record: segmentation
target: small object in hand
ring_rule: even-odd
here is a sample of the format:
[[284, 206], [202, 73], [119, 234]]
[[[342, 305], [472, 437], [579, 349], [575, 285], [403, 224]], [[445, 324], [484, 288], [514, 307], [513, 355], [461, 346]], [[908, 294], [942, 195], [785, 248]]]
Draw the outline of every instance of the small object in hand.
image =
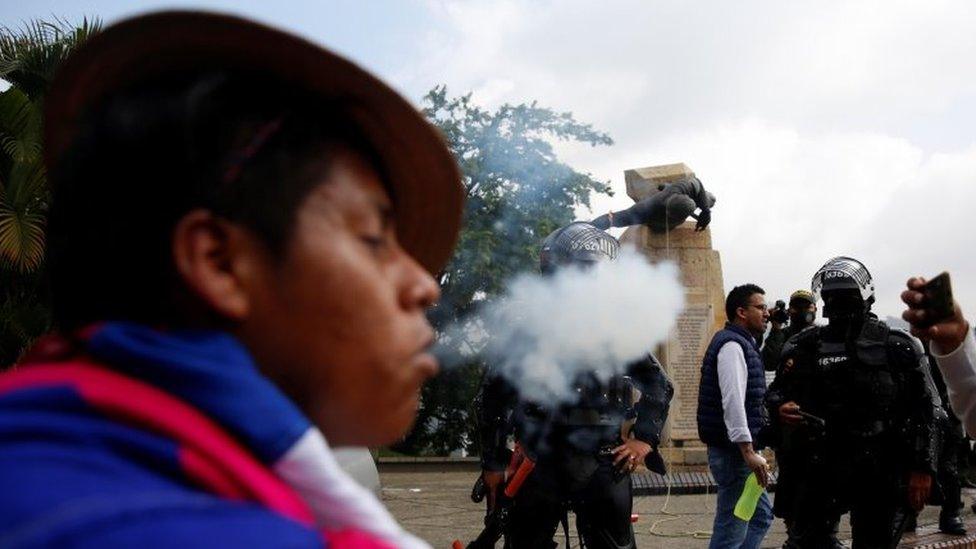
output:
[[925, 311], [925, 317], [922, 323], [922, 327], [928, 327], [938, 323], [952, 316], [954, 312], [953, 300], [950, 277], [948, 272], [942, 272], [942, 273], [928, 281], [921, 290], [925, 297], [923, 304]]
[[801, 410], [797, 410], [796, 413], [804, 418], [807, 422], [812, 423], [820, 427], [825, 427], [825, 420], [819, 417]]
[[734, 508], [734, 515], [739, 519], [747, 522], [751, 520], [755, 512], [760, 497], [764, 491], [763, 487], [759, 485], [755, 473], [750, 473], [746, 480], [743, 491], [738, 500]]

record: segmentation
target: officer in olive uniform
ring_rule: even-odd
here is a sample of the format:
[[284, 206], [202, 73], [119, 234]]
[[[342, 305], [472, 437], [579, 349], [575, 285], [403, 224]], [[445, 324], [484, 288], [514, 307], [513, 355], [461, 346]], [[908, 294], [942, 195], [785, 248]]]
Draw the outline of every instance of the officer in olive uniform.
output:
[[902, 525], [895, 518], [907, 506], [920, 510], [928, 497], [936, 467], [936, 416], [939, 403], [933, 387], [924, 351], [916, 339], [879, 321], [870, 311], [875, 295], [870, 273], [858, 260], [839, 256], [827, 262], [813, 277], [812, 292], [824, 299], [823, 313], [829, 325], [810, 327], [789, 339], [783, 349], [781, 371], [767, 393], [767, 404], [792, 442], [791, 452], [806, 456], [797, 477], [803, 479], [792, 502], [791, 545], [804, 548], [830, 548], [832, 523], [842, 514], [850, 510], [854, 547], [893, 547], [901, 535]]
[[814, 323], [817, 309], [814, 296], [810, 291], [800, 289], [792, 293], [789, 300], [787, 312], [788, 318], [788, 323], [785, 327], [770, 315], [771, 328], [765, 339], [761, 353], [766, 371], [775, 371], [780, 364], [780, 357], [783, 346], [788, 339]]
[[[674, 388], [657, 361], [651, 354], [627, 367], [625, 376], [616, 376], [604, 385], [591, 374], [584, 374], [575, 380], [579, 401], [554, 407], [521, 399], [517, 388], [489, 371], [484, 379], [478, 403], [482, 449], [483, 478], [489, 490], [489, 507], [510, 458], [507, 442], [510, 435], [536, 464], [509, 511], [505, 547], [516, 549], [538, 549], [556, 546], [553, 540], [557, 527], [570, 507], [575, 512], [580, 536], [588, 549], [622, 549], [636, 547], [631, 523], [632, 493], [630, 473], [641, 460], [652, 470], [665, 473], [658, 447]], [[619, 244], [613, 237], [587, 223], [573, 223], [552, 233], [543, 243], [540, 268], [547, 274], [562, 268], [576, 268], [616, 258]]]

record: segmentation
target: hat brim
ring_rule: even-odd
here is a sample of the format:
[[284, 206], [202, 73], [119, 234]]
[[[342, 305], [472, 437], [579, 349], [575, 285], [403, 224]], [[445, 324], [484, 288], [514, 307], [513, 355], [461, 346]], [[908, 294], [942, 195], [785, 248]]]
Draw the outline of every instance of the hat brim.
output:
[[437, 130], [412, 105], [383, 82], [351, 62], [323, 48], [288, 33], [233, 16], [202, 12], [170, 11], [149, 14], [121, 21], [98, 33], [76, 50], [59, 70], [45, 99], [45, 160], [50, 170], [73, 141], [80, 118], [87, 109], [109, 94], [125, 86], [170, 72], [206, 68], [237, 68], [267, 73], [333, 101], [344, 102], [383, 162], [393, 197], [398, 237], [404, 249], [431, 273], [440, 273], [451, 256], [460, 230], [464, 196], [457, 164]]

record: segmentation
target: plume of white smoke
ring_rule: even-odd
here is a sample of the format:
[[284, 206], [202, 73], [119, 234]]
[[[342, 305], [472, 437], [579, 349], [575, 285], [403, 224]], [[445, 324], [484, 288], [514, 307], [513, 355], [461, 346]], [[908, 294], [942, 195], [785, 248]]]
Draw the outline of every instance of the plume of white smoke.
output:
[[[635, 252], [624, 248], [616, 261], [600, 263], [589, 269], [564, 268], [552, 276], [522, 275], [511, 283], [506, 294], [483, 308], [480, 317], [480, 333], [473, 337], [469, 326], [466, 341], [480, 340], [479, 351], [492, 369], [513, 384], [524, 398], [541, 403], [571, 402], [575, 397], [573, 383], [582, 372], [593, 372], [602, 381], [624, 372], [628, 364], [646, 355], [658, 343], [666, 339], [684, 302], [684, 293], [676, 266], [670, 263], [652, 264]], [[462, 328], [453, 328], [455, 338]], [[453, 337], [451, 328], [446, 335]]]

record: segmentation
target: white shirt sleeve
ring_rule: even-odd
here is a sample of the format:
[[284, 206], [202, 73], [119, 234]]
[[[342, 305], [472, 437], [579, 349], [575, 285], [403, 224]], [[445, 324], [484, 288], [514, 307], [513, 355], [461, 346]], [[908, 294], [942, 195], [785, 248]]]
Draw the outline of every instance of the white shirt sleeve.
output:
[[740, 345], [735, 342], [728, 342], [720, 348], [717, 359], [717, 370], [722, 398], [723, 415], [729, 438], [733, 443], [752, 442], [745, 410], [745, 395], [747, 387], [748, 370], [743, 351]]
[[971, 329], [959, 347], [946, 354], [942, 355], [943, 351], [934, 341], [931, 346], [931, 351], [944, 377], [947, 386], [950, 403], [953, 411], [960, 419], [969, 435], [976, 437], [976, 339]]
[[401, 527], [377, 497], [350, 477], [340, 466], [321, 432], [316, 427], [310, 427], [302, 437], [273, 465], [274, 472], [295, 490], [308, 505], [313, 513], [318, 526], [336, 530], [353, 528], [368, 532], [386, 541], [398, 549], [431, 549], [431, 545], [407, 532]]

